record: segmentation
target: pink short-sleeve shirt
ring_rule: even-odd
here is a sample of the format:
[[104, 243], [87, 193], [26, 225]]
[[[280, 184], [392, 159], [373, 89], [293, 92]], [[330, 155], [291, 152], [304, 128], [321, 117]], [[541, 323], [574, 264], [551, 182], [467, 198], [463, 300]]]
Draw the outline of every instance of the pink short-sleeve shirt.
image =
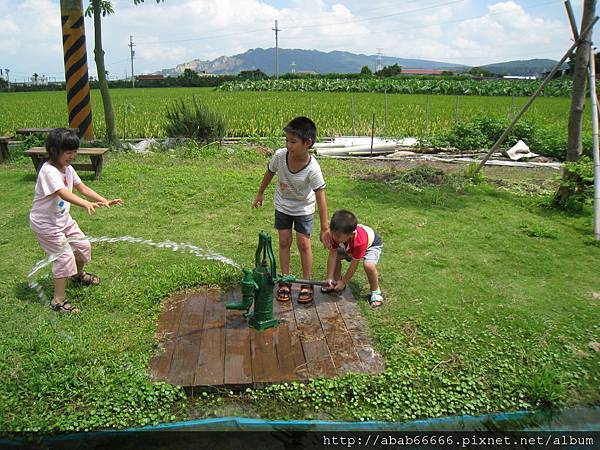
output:
[[44, 234], [50, 234], [64, 229], [73, 220], [70, 215], [70, 203], [65, 201], [58, 196], [57, 192], [61, 189], [66, 189], [71, 192], [75, 186], [81, 183], [81, 180], [74, 169], [69, 165], [65, 167], [64, 172], [62, 172], [56, 167], [48, 162], [42, 165], [37, 177], [33, 204], [30, 213], [30, 222], [32, 230], [37, 233]]

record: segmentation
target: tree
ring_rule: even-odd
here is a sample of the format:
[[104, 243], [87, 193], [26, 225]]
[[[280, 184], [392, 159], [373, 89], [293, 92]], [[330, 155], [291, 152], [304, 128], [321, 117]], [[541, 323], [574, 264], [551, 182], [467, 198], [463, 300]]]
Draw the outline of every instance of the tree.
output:
[[[114, 113], [108, 85], [104, 59], [104, 51], [102, 45], [102, 37], [101, 18], [114, 13], [110, 0], [90, 0], [89, 5], [86, 11], [85, 15], [89, 17], [93, 16], [94, 24], [94, 57], [97, 69], [99, 86], [102, 98], [107, 132], [107, 138], [112, 145], [119, 145], [116, 128]], [[134, 4], [137, 5], [144, 2], [144, 0], [133, 0]], [[159, 3], [164, 0], [155, 0]]]
[[402, 71], [401, 66], [397, 65], [399, 64], [395, 64], [390, 66], [386, 66], [380, 70], [375, 72], [374, 75], [384, 77], [390, 77], [400, 75]]
[[[583, 115], [586, 97], [586, 91], [590, 58], [590, 49], [591, 45], [592, 29], [590, 28], [576, 49], [575, 58], [575, 62], [573, 70], [573, 86], [569, 119], [568, 126], [568, 146], [567, 150], [566, 161], [571, 162], [577, 162], [581, 157], [583, 152], [582, 137], [582, 127]], [[554, 203], [558, 205], [564, 205], [568, 204], [568, 199], [575, 193], [571, 187], [574, 184], [568, 182], [574, 176], [568, 171], [563, 171], [563, 182], [555, 196]], [[581, 23], [581, 30], [588, 28], [595, 18], [596, 0], [584, 0], [583, 11]]]
[[[568, 148], [566, 158], [567, 161], [577, 161], [581, 158], [582, 152], [582, 125], [584, 108], [585, 104], [590, 52], [592, 30], [590, 29], [587, 34], [577, 48], [575, 55], [575, 64], [573, 74], [573, 87], [568, 127]], [[594, 21], [595, 14], [596, 0], [585, 0], [584, 3], [581, 26], [581, 30], [583, 30]]]
[[366, 65], [361, 68], [360, 74], [363, 75], [369, 76], [373, 74], [371, 70], [368, 66], [367, 67]]
[[186, 68], [181, 76], [188, 79], [195, 80], [199, 78], [199, 76], [197, 72], [189, 68]]
[[467, 73], [477, 77], [494, 77], [493, 73], [487, 70], [480, 67], [472, 67]]
[[237, 77], [241, 79], [264, 79], [269, 77], [262, 71], [263, 70], [258, 69], [254, 70], [248, 70], [240, 71]]

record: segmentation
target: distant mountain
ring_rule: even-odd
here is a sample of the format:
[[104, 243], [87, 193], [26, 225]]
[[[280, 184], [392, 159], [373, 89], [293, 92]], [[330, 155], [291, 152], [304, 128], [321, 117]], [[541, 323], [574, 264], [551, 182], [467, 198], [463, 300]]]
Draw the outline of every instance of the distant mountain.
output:
[[[404, 69], [415, 69], [446, 70], [458, 72], [468, 71], [471, 66], [418, 59], [410, 59], [381, 56], [379, 61], [377, 55], [366, 55], [340, 51], [324, 52], [316, 50], [288, 49], [279, 49], [279, 66], [281, 74], [289, 72], [344, 73], [358, 73], [363, 66], [368, 66], [374, 71], [377, 64], [384, 66], [398, 64]], [[224, 56], [208, 61], [197, 59], [177, 65], [175, 68], [165, 69], [155, 73], [167, 76], [177, 76], [182, 74], [186, 69], [213, 74], [236, 74], [243, 70], [252, 70], [259, 69], [269, 75], [275, 74], [275, 48], [265, 49], [257, 48], [232, 56]], [[513, 61], [480, 66], [497, 75], [538, 76], [551, 70], [557, 62], [549, 59], [531, 59], [533, 60]]]
[[540, 76], [547, 72], [551, 71], [557, 63], [557, 61], [546, 59], [533, 59], [529, 60], [518, 60], [481, 66], [481, 68], [489, 71], [495, 74], [500, 75], [527, 76]]
[[[468, 66], [426, 60], [397, 58], [382, 56], [380, 62], [377, 55], [366, 55], [339, 51], [325, 52], [314, 50], [288, 49], [279, 49], [279, 63], [280, 73], [292, 72], [341, 73], [358, 73], [364, 65], [374, 70], [379, 61], [382, 66], [398, 64], [403, 68], [450, 70], [468, 70]], [[270, 75], [275, 74], [275, 48], [266, 49], [258, 48], [249, 50], [244, 53], [232, 56], [222, 56], [211, 61], [205, 61], [197, 59], [178, 65], [174, 68], [164, 70], [156, 72], [166, 76], [179, 76], [187, 68], [197, 71], [216, 74], [236, 74], [243, 70], [252, 70], [259, 69]]]

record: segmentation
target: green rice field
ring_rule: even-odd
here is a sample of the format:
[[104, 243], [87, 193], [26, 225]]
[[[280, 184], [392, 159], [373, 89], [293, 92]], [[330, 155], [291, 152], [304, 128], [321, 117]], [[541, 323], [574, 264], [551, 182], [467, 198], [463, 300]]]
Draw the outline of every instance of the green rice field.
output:
[[[118, 133], [121, 138], [164, 137], [165, 109], [180, 97], [189, 100], [193, 97], [225, 115], [228, 123], [227, 136], [280, 136], [283, 125], [294, 116], [305, 115], [312, 117], [318, 126], [320, 136], [350, 135], [370, 135], [374, 113], [376, 134], [390, 136], [420, 136], [445, 132], [457, 121], [486, 116], [492, 116], [507, 119], [527, 101], [526, 97], [499, 97], [391, 94], [373, 93], [305, 92], [230, 92], [216, 91], [211, 88], [144, 88], [140, 89], [112, 89], [111, 94], [117, 122]], [[68, 120], [65, 92], [41, 92], [0, 93], [0, 135], [12, 135], [17, 128], [67, 126]], [[538, 98], [524, 117], [546, 130], [566, 134], [570, 98]], [[105, 125], [100, 92], [95, 89], [92, 93], [92, 102], [95, 136], [100, 139], [105, 136]], [[585, 120], [584, 128], [589, 132], [591, 120]], [[429, 100], [429, 117], [426, 118], [426, 105]], [[352, 118], [354, 108], [354, 127]]]

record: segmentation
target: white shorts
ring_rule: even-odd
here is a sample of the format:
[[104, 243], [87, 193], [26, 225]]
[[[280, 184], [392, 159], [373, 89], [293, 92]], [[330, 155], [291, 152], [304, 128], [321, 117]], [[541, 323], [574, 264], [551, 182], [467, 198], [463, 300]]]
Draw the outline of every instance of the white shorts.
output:
[[[364, 262], [368, 262], [370, 263], [377, 264], [380, 258], [382, 251], [382, 245], [378, 246], [373, 246], [368, 248], [363, 258]], [[352, 258], [345, 250], [338, 246], [337, 254], [348, 261], [352, 261]]]

